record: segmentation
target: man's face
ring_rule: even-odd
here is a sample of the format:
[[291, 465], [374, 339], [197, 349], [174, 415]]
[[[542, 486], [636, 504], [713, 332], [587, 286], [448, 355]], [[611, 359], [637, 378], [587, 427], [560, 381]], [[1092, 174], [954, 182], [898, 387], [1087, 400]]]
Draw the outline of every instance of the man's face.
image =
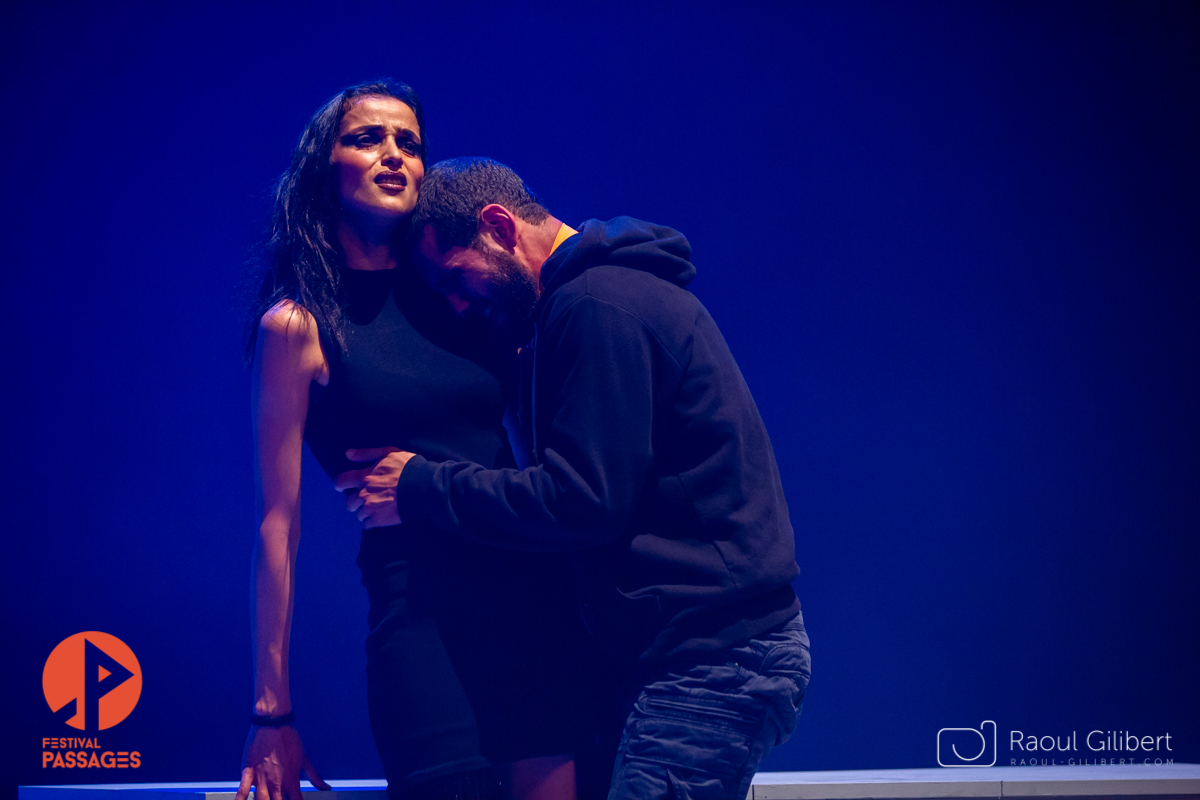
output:
[[418, 263], [422, 265], [427, 280], [433, 288], [446, 296], [449, 303], [459, 316], [476, 315], [484, 317], [493, 325], [518, 341], [523, 338], [539, 294], [536, 272], [514, 255], [500, 248], [481, 235], [468, 248], [454, 247], [443, 253], [439, 253], [433, 228], [427, 225], [420, 238]]

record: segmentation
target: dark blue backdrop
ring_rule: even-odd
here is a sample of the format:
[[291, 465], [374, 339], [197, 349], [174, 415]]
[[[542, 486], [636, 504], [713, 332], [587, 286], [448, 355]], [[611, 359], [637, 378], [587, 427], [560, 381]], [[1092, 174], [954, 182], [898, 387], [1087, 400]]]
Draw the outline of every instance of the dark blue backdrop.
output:
[[[1171, 737], [1175, 762], [1200, 760], [1200, 606], [1197, 587], [1200, 516], [1200, 279], [1200, 13], [1195, 3], [747, 3], [722, 7], [659, 0], [608, 6], [352, 2], [232, 5], [6, 4], [0, 24], [4, 122], [4, 550], [4, 781], [17, 783], [235, 779], [251, 699], [247, 574], [253, 528], [247, 371], [240, 365], [237, 281], [267, 214], [267, 190], [309, 114], [339, 87], [384, 73], [413, 83], [426, 103], [431, 158], [483, 153], [513, 165], [566, 221], [629, 214], [675, 226], [692, 239], [699, 276], [693, 287], [726, 333], [771, 431], [797, 533], [800, 595], [814, 640], [815, 675], [799, 732], [764, 765], [768, 770], [934, 766], [937, 729], [997, 720], [1005, 764], [1009, 730], [1041, 735], [1116, 729]], [[380, 776], [366, 724], [361, 644], [365, 607], [354, 564], [357, 530], [309, 463], [293, 644], [293, 695], [310, 755], [327, 778]], [[139, 707], [100, 743], [144, 753], [139, 772], [41, 769], [41, 738], [76, 733], [53, 720], [39, 690], [42, 665], [56, 642], [81, 630], [104, 630], [125, 640], [140, 657], [146, 680]]]

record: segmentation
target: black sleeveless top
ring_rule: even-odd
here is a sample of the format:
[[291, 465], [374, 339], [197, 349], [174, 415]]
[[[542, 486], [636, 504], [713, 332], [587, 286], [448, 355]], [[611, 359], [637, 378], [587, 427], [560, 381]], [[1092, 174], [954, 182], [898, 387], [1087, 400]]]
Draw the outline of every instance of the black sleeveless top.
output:
[[[331, 374], [327, 387], [312, 383], [304, 437], [316, 459], [328, 476], [365, 466], [345, 458], [347, 448], [395, 446], [435, 461], [469, 461], [493, 468], [516, 466], [502, 422], [505, 406], [505, 374], [515, 375], [516, 348], [503, 346], [481, 321], [457, 319], [444, 297], [432, 291], [409, 265], [386, 271], [342, 270], [346, 322], [344, 349], [323, 340]], [[372, 627], [384, 597], [403, 598], [414, 618], [437, 617], [445, 637], [454, 637], [478, 603], [496, 602], [511, 593], [514, 582], [523, 584], [540, 565], [516, 551], [501, 551], [441, 532], [426, 523], [363, 530], [358, 562], [372, 605]], [[462, 628], [462, 637], [477, 635]]]
[[505, 404], [502, 376], [515, 372], [515, 353], [503, 354], [495, 336], [470, 321], [457, 319], [442, 296], [430, 290], [410, 267], [382, 271], [342, 270], [346, 320], [344, 352], [325, 343], [331, 378], [326, 388], [313, 383], [304, 437], [323, 470], [331, 476], [364, 466], [345, 459], [346, 448], [395, 446], [419, 454], [432, 461], [471, 461], [492, 468], [514, 466], [502, 420]]

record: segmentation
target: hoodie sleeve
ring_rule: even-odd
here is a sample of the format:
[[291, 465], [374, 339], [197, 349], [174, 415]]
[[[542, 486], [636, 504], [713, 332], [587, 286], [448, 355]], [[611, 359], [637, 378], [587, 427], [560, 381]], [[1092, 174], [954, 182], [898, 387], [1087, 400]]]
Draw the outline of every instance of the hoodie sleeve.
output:
[[403, 470], [396, 493], [402, 522], [430, 521], [441, 529], [499, 547], [532, 550], [572, 550], [609, 543], [622, 537], [641, 495], [651, 463], [656, 364], [674, 363], [643, 323], [626, 309], [587, 294], [577, 299], [540, 334], [535, 357], [536, 427], [541, 438], [536, 442], [540, 463], [530, 468], [493, 470], [468, 462], [433, 463], [414, 456]]

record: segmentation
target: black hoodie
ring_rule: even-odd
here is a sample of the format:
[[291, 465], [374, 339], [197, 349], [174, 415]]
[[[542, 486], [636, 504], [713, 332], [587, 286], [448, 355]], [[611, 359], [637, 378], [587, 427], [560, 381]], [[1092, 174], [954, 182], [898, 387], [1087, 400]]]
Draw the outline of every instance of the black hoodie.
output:
[[685, 286], [695, 275], [686, 238], [673, 230], [623, 216], [607, 222], [589, 220], [557, 249], [540, 269], [544, 291], [534, 311], [534, 345], [524, 349], [516, 450], [523, 469], [492, 470], [465, 462], [431, 463], [416, 455], [406, 464], [397, 491], [401, 521], [429, 520], [443, 529], [477, 541], [517, 549], [574, 551], [585, 621], [620, 667], [645, 667], [668, 660], [693, 658], [754, 636], [794, 616], [800, 606], [789, 584], [797, 575], [793, 534], [770, 441], [744, 379], [714, 321]]

